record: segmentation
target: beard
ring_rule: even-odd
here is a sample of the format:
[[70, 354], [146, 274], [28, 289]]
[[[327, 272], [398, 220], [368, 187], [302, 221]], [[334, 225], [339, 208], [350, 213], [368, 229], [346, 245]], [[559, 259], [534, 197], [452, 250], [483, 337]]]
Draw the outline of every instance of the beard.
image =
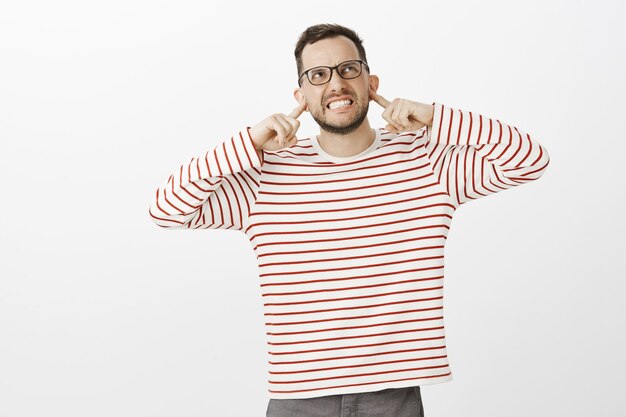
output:
[[348, 120], [339, 124], [336, 122], [331, 122], [329, 119], [335, 116], [331, 114], [329, 118], [327, 111], [331, 112], [328, 108], [322, 107], [316, 112], [310, 111], [311, 116], [320, 127], [322, 129], [331, 133], [344, 135], [352, 132], [359, 128], [367, 116], [369, 107], [369, 101], [362, 105], [358, 105], [356, 100], [354, 103], [354, 115]]

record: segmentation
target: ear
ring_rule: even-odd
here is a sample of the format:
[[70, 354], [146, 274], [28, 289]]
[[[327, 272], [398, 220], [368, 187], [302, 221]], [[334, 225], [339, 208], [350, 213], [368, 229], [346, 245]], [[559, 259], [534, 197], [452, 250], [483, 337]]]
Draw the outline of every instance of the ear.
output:
[[379, 77], [376, 75], [370, 75], [368, 79], [369, 85], [370, 90], [374, 90], [372, 91], [377, 92], [379, 85]]
[[[303, 92], [301, 88], [296, 88], [294, 91], [294, 96], [295, 98], [298, 103], [303, 103], [301, 102], [306, 101], [306, 99]], [[307, 105], [304, 110], [308, 112], [308, 105]]]

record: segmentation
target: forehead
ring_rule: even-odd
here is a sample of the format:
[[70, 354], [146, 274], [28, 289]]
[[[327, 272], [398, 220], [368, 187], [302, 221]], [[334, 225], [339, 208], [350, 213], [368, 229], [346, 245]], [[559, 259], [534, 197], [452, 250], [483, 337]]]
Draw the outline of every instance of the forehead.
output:
[[302, 55], [302, 64], [304, 68], [309, 68], [322, 65], [329, 66], [333, 66], [347, 60], [355, 59], [359, 59], [358, 50], [352, 41], [348, 38], [344, 36], [337, 36], [339, 37], [328, 38], [320, 40], [312, 44], [308, 44], [303, 48]]

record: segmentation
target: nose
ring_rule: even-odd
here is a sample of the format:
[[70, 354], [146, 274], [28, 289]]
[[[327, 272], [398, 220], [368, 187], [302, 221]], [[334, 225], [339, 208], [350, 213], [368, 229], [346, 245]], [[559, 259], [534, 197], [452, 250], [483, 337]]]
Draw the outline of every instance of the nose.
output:
[[335, 73], [331, 72], [331, 77], [329, 83], [328, 81], [329, 88], [333, 91], [338, 91], [344, 88], [344, 87], [347, 83], [347, 80], [343, 79], [339, 74], [339, 69], [337, 68], [332, 69]]

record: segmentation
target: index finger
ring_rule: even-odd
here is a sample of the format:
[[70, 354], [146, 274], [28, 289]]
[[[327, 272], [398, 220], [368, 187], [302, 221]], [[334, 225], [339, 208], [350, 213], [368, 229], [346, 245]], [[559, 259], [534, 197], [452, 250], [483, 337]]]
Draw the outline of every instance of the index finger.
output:
[[298, 118], [302, 113], [306, 107], [306, 100], [304, 100], [288, 115], [293, 118]]
[[386, 107], [391, 103], [383, 97], [377, 94], [377, 93], [370, 89], [370, 95], [374, 101], [380, 105], [384, 108], [388, 108]]

